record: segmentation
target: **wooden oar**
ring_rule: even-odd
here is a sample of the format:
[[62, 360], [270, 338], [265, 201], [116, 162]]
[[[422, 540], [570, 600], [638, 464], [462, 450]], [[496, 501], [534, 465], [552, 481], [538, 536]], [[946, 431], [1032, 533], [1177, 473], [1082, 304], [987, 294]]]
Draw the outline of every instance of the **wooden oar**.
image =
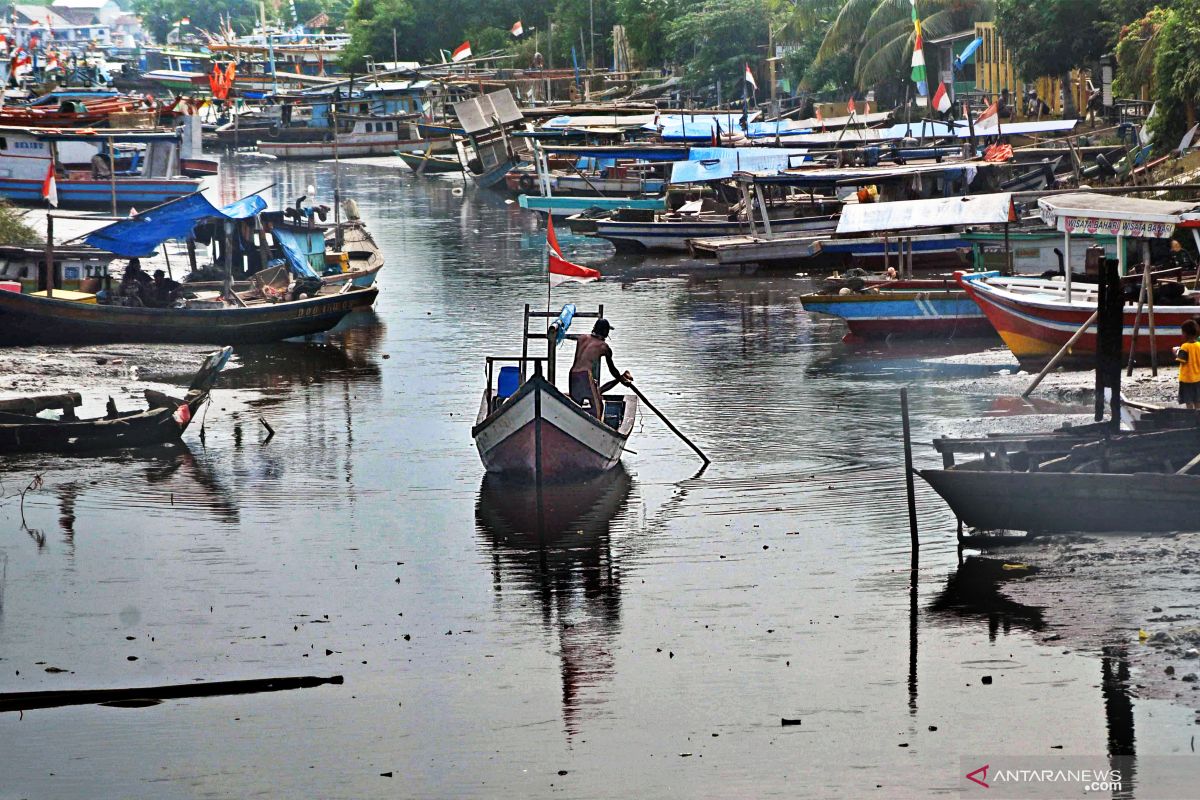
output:
[[691, 448], [703, 461], [706, 466], [712, 462], [690, 439], [677, 429], [673, 423], [660, 411], [655, 407], [651, 401], [631, 382], [624, 385], [632, 390], [637, 397], [661, 419], [671, 431]]

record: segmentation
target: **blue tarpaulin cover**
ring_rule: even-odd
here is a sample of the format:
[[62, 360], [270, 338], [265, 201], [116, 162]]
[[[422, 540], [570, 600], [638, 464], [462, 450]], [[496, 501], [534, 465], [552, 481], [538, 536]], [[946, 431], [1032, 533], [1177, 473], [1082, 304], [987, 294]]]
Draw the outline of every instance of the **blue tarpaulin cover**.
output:
[[760, 147], [726, 148], [700, 148], [692, 147], [689, 154], [689, 160], [676, 162], [672, 165], [671, 184], [725, 180], [738, 171], [764, 172], [785, 170], [806, 160], [807, 149], [766, 148]]
[[299, 232], [276, 226], [272, 231], [275, 240], [280, 246], [291, 270], [297, 277], [314, 278], [320, 277], [312, 263], [314, 257], [318, 255], [323, 260], [325, 252], [323, 234], [319, 233], [312, 235], [307, 232]]
[[200, 222], [207, 219], [244, 219], [260, 213], [266, 208], [266, 201], [256, 194], [218, 209], [200, 192], [121, 221], [111, 224], [89, 234], [84, 241], [89, 245], [125, 257], [145, 257], [154, 254], [158, 246], [166, 240], [187, 238]]

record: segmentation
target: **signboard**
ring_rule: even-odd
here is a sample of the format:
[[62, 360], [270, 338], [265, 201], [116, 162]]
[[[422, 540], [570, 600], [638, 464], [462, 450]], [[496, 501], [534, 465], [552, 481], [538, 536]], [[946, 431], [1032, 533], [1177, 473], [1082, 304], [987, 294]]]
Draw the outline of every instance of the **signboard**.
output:
[[1174, 223], [1089, 218], [1064, 216], [1059, 218], [1058, 230], [1075, 235], [1106, 235], [1142, 238], [1169, 238], [1174, 232]]

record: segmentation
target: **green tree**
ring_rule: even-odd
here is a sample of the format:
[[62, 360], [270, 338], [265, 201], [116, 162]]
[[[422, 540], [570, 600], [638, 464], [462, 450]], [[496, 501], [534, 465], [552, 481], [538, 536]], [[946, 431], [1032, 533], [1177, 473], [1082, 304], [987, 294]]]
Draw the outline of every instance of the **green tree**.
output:
[[1154, 96], [1157, 112], [1150, 124], [1158, 146], [1164, 148], [1173, 146], [1187, 129], [1196, 123], [1196, 105], [1200, 97], [1200, 0], [1175, 0], [1165, 17], [1158, 35], [1154, 58]]
[[165, 44], [168, 33], [184, 18], [189, 18], [192, 29], [214, 32], [220, 29], [222, 20], [228, 15], [236, 33], [247, 33], [253, 28], [256, 17], [256, 6], [243, 0], [207, 0], [200, 5], [190, 0], [133, 0], [132, 9], [140, 18], [154, 40]]
[[38, 239], [36, 232], [25, 223], [21, 214], [16, 211], [5, 199], [0, 198], [0, 245], [23, 244], [37, 243]]
[[[858, 89], [867, 89], [888, 82], [901, 82], [908, 79], [915, 34], [911, 18], [912, 7], [908, 0], [846, 0], [824, 37], [814, 62], [814, 67], [820, 67], [827, 61], [850, 53], [854, 63], [853, 82]], [[991, 20], [995, 9], [992, 0], [916, 0], [925, 38], [934, 38], [972, 27], [975, 22]], [[1035, 5], [1045, 0], [1034, 0]], [[1062, 0], [1069, 3], [1077, 0]]]
[[1114, 92], [1124, 96], [1140, 95], [1144, 88], [1153, 91], [1155, 56], [1162, 28], [1172, 12], [1162, 8], [1153, 8], [1142, 18], [1122, 27], [1116, 46], [1117, 70], [1114, 82]]
[[[1105, 25], [1108, 21], [1099, 3], [1074, 0], [1041, 0], [1031, 3], [1026, 0], [997, 0], [996, 22], [998, 30], [1012, 56], [1014, 66], [1028, 79], [1049, 75], [1058, 76], [1063, 86], [1070, 86], [1069, 74], [1072, 69], [1090, 66], [1105, 50], [1108, 43]], [[1064, 96], [1063, 116], [1070, 119], [1077, 115], [1072, 91], [1065, 91]]]
[[714, 85], [740, 87], [746, 62], [761, 62], [768, 37], [769, 12], [766, 0], [706, 0], [695, 5], [669, 24], [668, 41], [676, 62], [683, 65], [685, 82], [694, 87]]

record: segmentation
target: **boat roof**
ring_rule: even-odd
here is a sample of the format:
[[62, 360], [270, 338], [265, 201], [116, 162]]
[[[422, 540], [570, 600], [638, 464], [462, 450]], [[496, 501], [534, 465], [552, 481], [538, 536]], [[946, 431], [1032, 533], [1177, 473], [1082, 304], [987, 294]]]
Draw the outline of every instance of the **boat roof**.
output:
[[734, 176], [740, 181], [764, 184], [818, 185], [844, 185], [867, 184], [883, 181], [901, 179], [915, 175], [976, 169], [993, 166], [984, 162], [963, 160], [926, 164], [910, 164], [887, 167], [822, 168], [802, 168], [785, 171], [739, 171]]
[[793, 159], [801, 160], [807, 156], [808, 149], [751, 147], [692, 147], [688, 153], [686, 160], [679, 160], [673, 165], [670, 182], [674, 184], [703, 182], [726, 179], [741, 171], [781, 171], [793, 166]]
[[265, 211], [266, 201], [256, 194], [219, 208], [211, 203], [204, 193], [198, 191], [101, 228], [83, 237], [86, 244], [123, 257], [144, 257], [152, 255], [163, 242], [173, 239], [183, 239], [190, 235], [198, 224], [209, 219], [245, 219]]
[[1011, 192], [956, 197], [874, 203], [849, 203], [844, 206], [837, 227], [837, 234], [868, 233], [893, 230], [953, 226], [1002, 224], [1017, 221]]
[[[867, 129], [851, 128], [836, 131], [782, 134], [780, 138], [790, 144], [845, 144], [855, 142], [880, 142], [914, 137], [923, 138], [951, 138], [966, 139], [971, 137], [970, 126], [964, 121], [957, 121], [952, 125], [944, 122], [927, 120], [915, 120], [910, 123], [900, 122], [887, 127]], [[1078, 120], [1043, 120], [1002, 124], [999, 132], [1003, 135], [1022, 135], [1071, 131], [1077, 124]], [[976, 126], [975, 137], [981, 138], [998, 134], [995, 128], [982, 129]]]
[[1038, 203], [1042, 220], [1060, 231], [1081, 234], [1106, 234], [1147, 238], [1167, 238], [1173, 234], [1174, 226], [1183, 222], [1183, 215], [1198, 209], [1196, 202], [1152, 200], [1109, 195], [1092, 192], [1072, 192], [1040, 198]]
[[[669, 146], [645, 144], [602, 146], [559, 145], [551, 143], [540, 142], [539, 146], [546, 152], [579, 157], [633, 159], [645, 161], [686, 161], [696, 149], [685, 146]], [[527, 132], [517, 132], [520, 135]]]
[[80, 141], [103, 142], [110, 139], [118, 143], [176, 140], [181, 136], [175, 129], [132, 130], [82, 128], [32, 128], [20, 126], [0, 126], [0, 135], [27, 135], [41, 141]]

